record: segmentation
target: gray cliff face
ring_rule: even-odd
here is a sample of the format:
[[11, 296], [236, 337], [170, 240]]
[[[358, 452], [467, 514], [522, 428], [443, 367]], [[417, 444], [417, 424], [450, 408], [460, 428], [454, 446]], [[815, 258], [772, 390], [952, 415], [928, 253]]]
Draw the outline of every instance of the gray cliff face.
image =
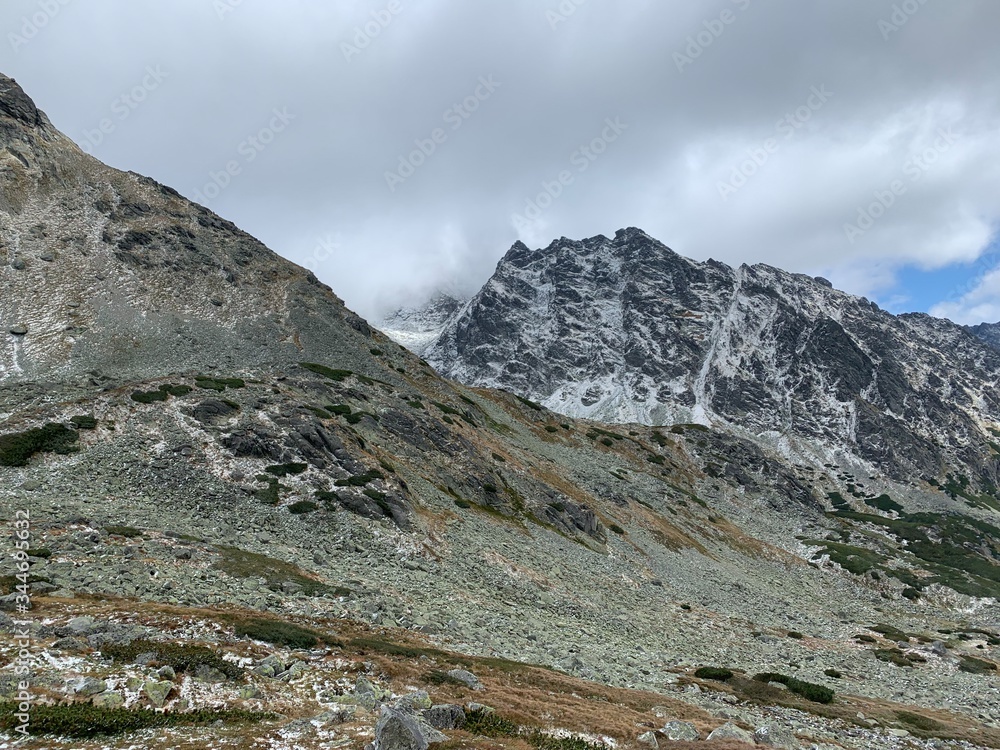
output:
[[442, 374], [472, 385], [506, 388], [568, 415], [620, 422], [655, 424], [694, 422], [729, 428], [825, 461], [841, 455], [855, 456], [898, 477], [943, 476], [952, 466], [989, 483], [996, 483], [1000, 466], [986, 442], [1000, 419], [1000, 353], [960, 326], [924, 315], [893, 316], [866, 300], [835, 290], [826, 281], [761, 265], [734, 267], [710, 260], [701, 264], [684, 258], [639, 230], [627, 228], [611, 238], [599, 236], [580, 241], [563, 238], [538, 251], [515, 243], [481, 291], [450, 321], [424, 355]]

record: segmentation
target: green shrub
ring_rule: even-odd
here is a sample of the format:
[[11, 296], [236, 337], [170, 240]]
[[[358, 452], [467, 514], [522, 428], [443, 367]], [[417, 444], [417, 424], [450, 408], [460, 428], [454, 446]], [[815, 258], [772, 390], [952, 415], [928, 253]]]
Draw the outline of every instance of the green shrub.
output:
[[608, 528], [614, 533], [620, 535], [624, 535], [625, 531], [622, 527], [616, 524], [611, 523]]
[[306, 363], [304, 362], [299, 365], [305, 369], [320, 375], [336, 382], [342, 382], [348, 377], [353, 374], [351, 370], [337, 369], [330, 368], [323, 365], [312, 363]]
[[331, 414], [344, 416], [352, 413], [352, 410], [350, 406], [345, 404], [337, 404], [335, 405], [328, 405], [326, 408]]
[[240, 389], [245, 387], [245, 380], [238, 378], [218, 378], [206, 376], [196, 376], [195, 383], [198, 388], [220, 392], [224, 391], [228, 388]]
[[886, 494], [882, 494], [875, 498], [864, 499], [864, 501], [868, 506], [873, 507], [886, 512], [892, 512], [890, 511], [901, 512], [904, 510], [903, 506], [892, 500], [890, 496]]
[[600, 443], [608, 447], [610, 447], [614, 444], [612, 439], [605, 437], [600, 440]]
[[797, 639], [803, 639], [804, 635], [800, 632], [796, 631], [790, 631], [786, 634], [788, 638]]
[[136, 402], [144, 404], [148, 404], [156, 402], [166, 402], [168, 399], [168, 393], [164, 390], [158, 390], [146, 392], [138, 391], [131, 393], [131, 399]]
[[105, 530], [108, 534], [120, 536], [128, 538], [137, 538], [143, 536], [143, 532], [136, 528], [128, 526], [106, 526]]
[[97, 428], [98, 420], [92, 415], [80, 415], [78, 416], [74, 416], [70, 418], [70, 422], [74, 424], [78, 429], [85, 430], [92, 430]]
[[933, 719], [916, 713], [905, 711], [896, 711], [895, 713], [897, 720], [911, 727], [924, 732], [935, 732], [940, 731], [946, 728], [944, 724]]
[[[211, 726], [221, 721], [225, 724], [242, 723], [257, 723], [277, 719], [276, 715], [239, 709], [202, 709], [190, 712], [161, 712], [149, 709], [104, 708], [84, 703], [75, 703], [66, 705], [32, 704], [28, 731], [30, 735], [57, 736], [75, 739], [87, 739], [102, 736], [115, 736], [144, 729], [189, 726]], [[18, 708], [17, 703], [2, 703], [0, 707], [0, 728], [8, 732], [13, 732], [20, 722], [16, 715]]]
[[842, 673], [835, 669], [830, 668], [823, 671], [825, 676], [835, 679], [840, 679], [843, 677]]
[[305, 514], [318, 510], [319, 505], [314, 502], [306, 500], [302, 500], [291, 504], [288, 507], [289, 512], [296, 515]]
[[777, 673], [761, 673], [753, 677], [754, 681], [765, 683], [777, 682], [784, 685], [792, 692], [810, 701], [824, 704], [832, 702], [835, 695], [834, 691], [824, 686], [799, 680], [795, 678]]
[[379, 480], [384, 478], [383, 474], [376, 470], [371, 470], [359, 475], [355, 475], [345, 479], [336, 480], [335, 486], [355, 486], [362, 487], [375, 480]]
[[276, 477], [265, 475], [257, 475], [256, 480], [267, 483], [267, 487], [256, 490], [255, 495], [260, 502], [264, 504], [273, 506], [278, 504], [280, 500], [280, 491], [282, 487]]
[[79, 436], [77, 432], [57, 423], [48, 423], [42, 427], [16, 433], [0, 436], [0, 465], [12, 467], [26, 466], [35, 454], [45, 452], [53, 452], [59, 454], [67, 454], [75, 451]]
[[463, 509], [468, 509], [472, 507], [472, 503], [466, 500], [459, 498], [455, 498], [453, 501], [456, 506]]
[[877, 649], [872, 652], [876, 658], [881, 661], [892, 664], [899, 667], [910, 668], [914, 666], [914, 662], [904, 654], [900, 649]]
[[160, 387], [160, 390], [174, 397], [181, 397], [190, 393], [193, 391], [193, 387], [186, 385], [182, 385], [167, 384]]
[[299, 568], [291, 563], [233, 547], [217, 547], [221, 557], [213, 566], [235, 578], [264, 578], [271, 590], [279, 591], [285, 582], [298, 585], [306, 596], [345, 596], [351, 593], [349, 589], [342, 587], [334, 587], [310, 578]]
[[730, 670], [725, 668], [711, 667], [701, 667], [695, 671], [694, 676], [700, 679], [705, 679], [725, 682], [732, 678], [735, 674]]
[[169, 665], [178, 672], [194, 673], [201, 666], [207, 666], [218, 670], [231, 679], [239, 679], [245, 670], [233, 663], [225, 660], [208, 648], [195, 645], [169, 643], [139, 639], [127, 644], [106, 644], [101, 647], [102, 654], [114, 660], [128, 663], [133, 661], [141, 654], [153, 653], [157, 662], [163, 665]]
[[997, 671], [997, 666], [990, 662], [967, 655], [962, 655], [959, 659], [959, 670], [967, 673], [976, 674], [990, 674]]
[[545, 425], [545, 430], [550, 433], [554, 433], [558, 432], [559, 428], [553, 425]]
[[538, 411], [542, 411], [543, 407], [535, 402], [523, 397], [515, 395], [516, 398], [523, 404], [533, 410]]
[[285, 464], [273, 465], [265, 468], [266, 472], [277, 477], [285, 477], [291, 475], [297, 475], [306, 471], [309, 466], [305, 463], [287, 463]]
[[494, 452], [493, 454], [492, 452], [492, 457], [495, 461], [502, 462], [506, 462], [506, 458], [500, 454]]
[[483, 709], [478, 709], [467, 712], [466, 717], [465, 731], [478, 735], [495, 738], [504, 737], [516, 737], [520, 732], [520, 727], [514, 722], [494, 712]]
[[235, 627], [236, 635], [277, 645], [281, 645], [294, 649], [307, 649], [315, 647], [322, 637], [318, 634], [311, 630], [292, 623], [259, 617], [239, 621]]

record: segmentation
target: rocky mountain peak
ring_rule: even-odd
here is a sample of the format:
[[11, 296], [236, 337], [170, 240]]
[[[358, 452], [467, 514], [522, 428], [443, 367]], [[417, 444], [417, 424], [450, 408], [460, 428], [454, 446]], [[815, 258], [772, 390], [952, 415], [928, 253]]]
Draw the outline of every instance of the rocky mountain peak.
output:
[[15, 80], [5, 75], [0, 72], [0, 116], [11, 118], [33, 127], [37, 127], [43, 124], [43, 115], [37, 108], [32, 100]]

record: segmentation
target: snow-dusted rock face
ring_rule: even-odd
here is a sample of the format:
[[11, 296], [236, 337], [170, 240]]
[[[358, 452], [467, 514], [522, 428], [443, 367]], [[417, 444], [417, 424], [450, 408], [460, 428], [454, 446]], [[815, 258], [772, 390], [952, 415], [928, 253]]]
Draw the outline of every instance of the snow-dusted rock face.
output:
[[827, 281], [762, 265], [731, 267], [712, 260], [702, 263], [685, 259], [638, 229], [625, 229], [610, 238], [599, 236], [579, 241], [563, 238], [538, 251], [515, 243], [481, 291], [454, 316], [423, 354], [439, 372], [468, 384], [509, 389], [565, 414], [609, 421], [666, 424], [693, 422], [729, 428], [758, 437], [780, 448], [824, 460], [845, 452], [898, 476], [941, 476], [947, 467], [962, 466], [985, 481], [996, 482], [1000, 464], [988, 445], [988, 428], [1000, 426], [1000, 353], [958, 325], [921, 314], [893, 316], [869, 301], [833, 289]]
[[379, 327], [386, 335], [416, 354], [422, 354], [441, 334], [445, 327], [467, 302], [447, 293], [438, 293], [433, 296], [429, 302], [418, 308], [400, 308], [380, 321]]

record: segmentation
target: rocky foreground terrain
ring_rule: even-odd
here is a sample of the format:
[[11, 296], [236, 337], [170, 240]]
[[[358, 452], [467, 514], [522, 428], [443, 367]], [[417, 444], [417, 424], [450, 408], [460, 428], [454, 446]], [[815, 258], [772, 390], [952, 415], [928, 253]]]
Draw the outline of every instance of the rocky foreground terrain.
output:
[[0, 603], [0, 725], [9, 743], [20, 739], [20, 701], [31, 703], [23, 748], [325, 748], [527, 747], [575, 750], [606, 747], [1000, 748], [997, 491], [961, 468], [996, 460], [970, 451], [940, 474], [903, 478], [847, 453], [810, 464], [725, 426], [610, 424], [561, 416], [518, 394], [455, 384], [346, 309], [329, 288], [219, 217], [149, 179], [100, 165], [58, 132], [11, 79], [0, 77], [0, 501], [10, 531]]

